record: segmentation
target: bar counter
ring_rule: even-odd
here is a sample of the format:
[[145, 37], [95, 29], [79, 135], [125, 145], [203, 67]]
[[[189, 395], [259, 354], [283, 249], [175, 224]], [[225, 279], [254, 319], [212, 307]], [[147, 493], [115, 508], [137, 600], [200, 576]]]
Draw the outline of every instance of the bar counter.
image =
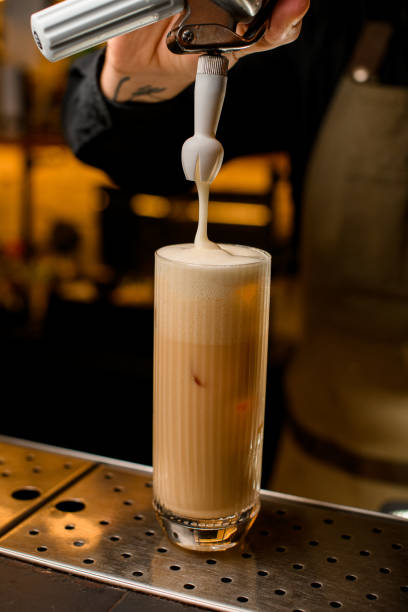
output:
[[350, 611], [406, 612], [408, 608], [408, 521], [398, 517], [334, 505], [263, 490], [261, 512], [245, 541], [238, 548], [218, 553], [194, 553], [170, 544], [157, 523], [151, 503], [152, 488], [150, 467], [7, 437], [0, 435], [0, 610], [14, 612], [70, 612], [74, 610], [92, 612], [168, 611], [195, 610], [317, 612], [339, 609]]

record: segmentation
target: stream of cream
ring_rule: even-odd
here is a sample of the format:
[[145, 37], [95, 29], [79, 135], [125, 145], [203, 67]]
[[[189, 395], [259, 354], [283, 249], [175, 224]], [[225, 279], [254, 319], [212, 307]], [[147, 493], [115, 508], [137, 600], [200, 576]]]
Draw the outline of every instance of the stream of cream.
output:
[[259, 260], [259, 256], [249, 247], [245, 247], [237, 245], [230, 245], [218, 244], [208, 239], [207, 231], [209, 195], [210, 183], [206, 183], [199, 181], [196, 182], [199, 199], [199, 219], [194, 244], [174, 245], [161, 248], [161, 253], [174, 261], [202, 265], [228, 266], [248, 263], [252, 263]]
[[208, 213], [209, 197], [210, 183], [205, 183], [197, 180], [196, 184], [199, 202], [199, 217], [197, 230], [194, 242], [195, 248], [202, 249], [219, 249], [218, 245], [208, 239], [207, 231], [208, 221]]

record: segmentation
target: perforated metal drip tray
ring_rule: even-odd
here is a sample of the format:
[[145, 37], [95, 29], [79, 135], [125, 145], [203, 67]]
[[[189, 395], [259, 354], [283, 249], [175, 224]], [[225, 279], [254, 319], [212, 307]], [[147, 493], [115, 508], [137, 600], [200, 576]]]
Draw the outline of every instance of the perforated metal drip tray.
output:
[[151, 470], [110, 462], [94, 457], [93, 469], [23, 520], [0, 539], [0, 553], [114, 584], [217, 610], [232, 610], [314, 612], [341, 608], [350, 611], [408, 612], [408, 522], [380, 514], [359, 512], [335, 506], [317, 504], [294, 497], [264, 492], [262, 496], [262, 510], [243, 547], [222, 553], [192, 553], [171, 545], [162, 533], [151, 508]]
[[0, 535], [15, 525], [60, 490], [67, 486], [92, 468], [93, 462], [69, 455], [62, 454], [26, 447], [0, 441]]

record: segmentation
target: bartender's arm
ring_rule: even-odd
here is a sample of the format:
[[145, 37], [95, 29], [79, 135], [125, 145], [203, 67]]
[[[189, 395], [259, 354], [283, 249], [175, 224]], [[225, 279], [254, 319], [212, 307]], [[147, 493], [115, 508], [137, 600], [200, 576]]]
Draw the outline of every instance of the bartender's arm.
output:
[[[90, 54], [75, 62], [70, 72], [64, 107], [64, 127], [67, 140], [77, 156], [85, 162], [105, 170], [117, 185], [131, 191], [166, 193], [185, 191], [188, 186], [182, 172], [179, 153], [183, 143], [193, 132], [193, 93], [191, 85], [195, 76], [197, 56], [171, 54], [166, 47], [165, 37], [173, 22], [173, 18], [109, 41], [106, 51]], [[262, 40], [249, 50], [230, 55], [230, 65], [235, 64], [240, 56], [281, 46], [294, 40], [299, 34], [302, 19], [308, 8], [309, 0], [279, 0], [271, 17], [267, 31]], [[254, 117], [244, 99], [247, 92], [232, 93], [234, 78], [230, 78], [225, 115], [229, 119], [224, 124], [224, 135], [219, 131], [221, 141], [230, 139], [233, 155], [245, 154], [245, 135], [239, 133], [249, 119], [252, 124], [251, 145], [257, 147], [253, 135], [262, 131], [256, 125], [259, 115]], [[257, 94], [264, 99], [264, 93], [251, 90], [252, 106], [258, 107]], [[263, 84], [264, 76], [260, 74], [255, 83]], [[241, 115], [242, 105], [246, 105], [248, 112]]]
[[[169, 53], [166, 43], [166, 35], [173, 27], [179, 16], [171, 18], [109, 41], [101, 77], [101, 88], [107, 98], [120, 102], [130, 101], [153, 102], [171, 99], [192, 83], [195, 77], [198, 55], [180, 55]], [[266, 31], [261, 41], [248, 49], [228, 53], [230, 69], [239, 58], [254, 52], [269, 50], [294, 41], [299, 35], [302, 20], [309, 7], [309, 0], [279, 0], [272, 14]]]

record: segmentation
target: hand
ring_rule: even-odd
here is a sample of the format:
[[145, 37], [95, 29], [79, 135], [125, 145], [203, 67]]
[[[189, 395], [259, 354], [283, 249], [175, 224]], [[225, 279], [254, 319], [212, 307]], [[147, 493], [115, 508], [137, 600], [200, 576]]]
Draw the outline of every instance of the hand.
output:
[[[156, 102], [173, 98], [195, 80], [198, 54], [174, 54], [168, 50], [166, 42], [167, 33], [173, 28], [179, 16], [175, 16], [108, 41], [105, 61], [101, 76], [101, 88], [105, 95], [112, 100], [120, 102], [129, 101]], [[269, 21], [267, 29], [261, 40], [250, 48], [228, 54], [230, 68], [242, 57], [251, 53], [269, 50], [294, 41], [299, 35], [303, 18], [309, 7], [309, 0], [278, 0]], [[243, 34], [246, 28], [240, 26], [237, 33]]]

